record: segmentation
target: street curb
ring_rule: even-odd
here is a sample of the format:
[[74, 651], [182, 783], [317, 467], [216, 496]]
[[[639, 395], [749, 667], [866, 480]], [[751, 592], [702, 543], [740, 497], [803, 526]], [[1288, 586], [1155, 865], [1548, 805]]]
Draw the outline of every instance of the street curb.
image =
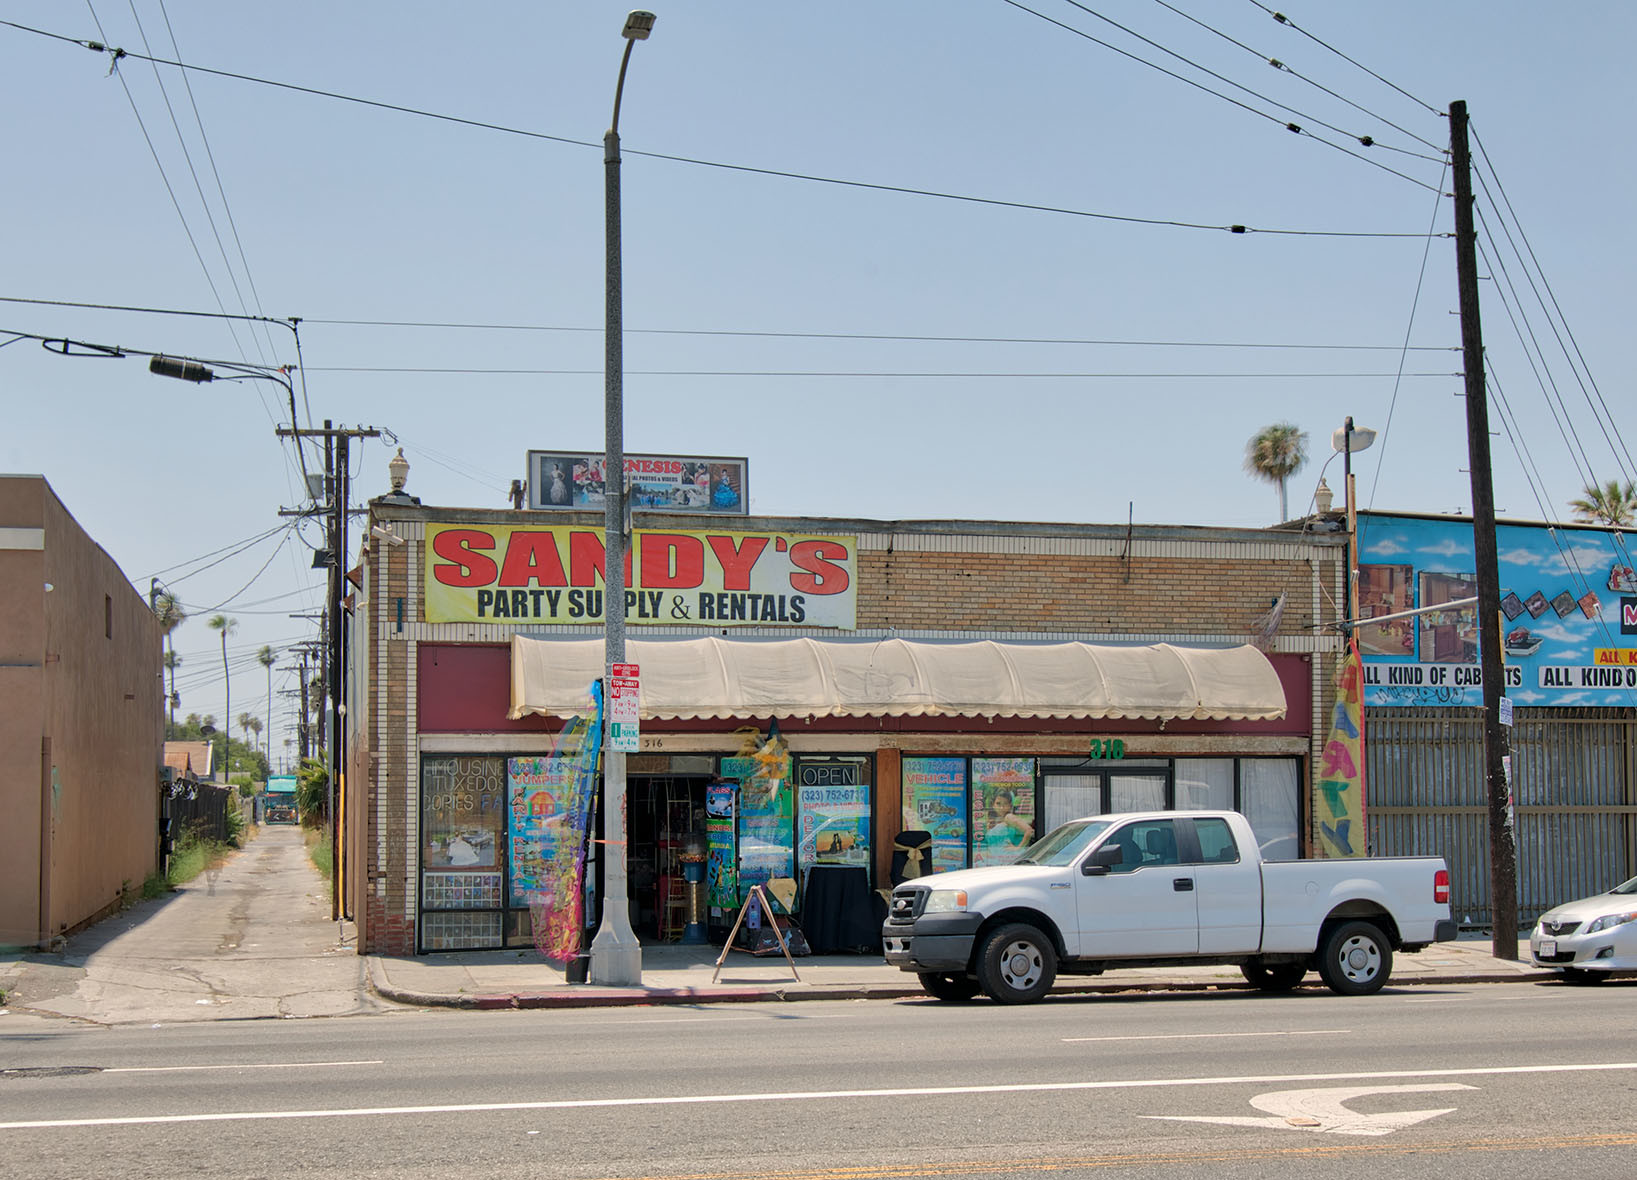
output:
[[[383, 999], [414, 1006], [489, 1011], [535, 1009], [684, 1005], [751, 1002], [928, 998], [918, 985], [874, 984], [680, 988], [605, 988], [592, 985], [566, 985], [562, 991], [449, 995], [413, 991], [392, 986], [374, 957], [368, 959], [371, 989]], [[1228, 980], [1199, 981], [1138, 981], [1060, 985], [1050, 995], [1068, 995], [1256, 990], [1250, 983]], [[1389, 980], [1387, 987], [1485, 983], [1540, 982], [1555, 979], [1557, 972], [1541, 970], [1510, 973], [1481, 973], [1408, 976]], [[1305, 986], [1322, 988], [1317, 982]]]

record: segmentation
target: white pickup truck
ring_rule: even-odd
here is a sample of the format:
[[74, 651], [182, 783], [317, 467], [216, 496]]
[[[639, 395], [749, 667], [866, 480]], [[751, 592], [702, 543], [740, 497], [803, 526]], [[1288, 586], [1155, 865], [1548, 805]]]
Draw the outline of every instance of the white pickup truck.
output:
[[1070, 821], [1032, 845], [1011, 865], [954, 871], [908, 881], [895, 889], [882, 933], [886, 961], [918, 976], [925, 991], [942, 1000], [962, 1000], [982, 992], [999, 1003], [1031, 1003], [1047, 993], [1059, 973], [1093, 975], [1119, 967], [1237, 964], [1250, 982], [1267, 991], [1292, 990], [1313, 967], [1338, 994], [1365, 995], [1379, 990], [1389, 976], [1394, 950], [1410, 952], [1457, 937], [1449, 906], [1449, 873], [1441, 857], [1264, 862], [1249, 822], [1235, 811], [1116, 813]]

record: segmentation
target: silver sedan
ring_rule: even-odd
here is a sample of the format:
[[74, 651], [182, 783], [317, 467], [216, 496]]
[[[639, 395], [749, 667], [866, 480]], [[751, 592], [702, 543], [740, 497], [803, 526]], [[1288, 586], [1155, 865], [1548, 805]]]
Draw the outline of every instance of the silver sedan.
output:
[[1535, 964], [1562, 970], [1566, 979], [1575, 982], [1598, 982], [1608, 977], [1611, 972], [1637, 970], [1637, 878], [1633, 878], [1606, 893], [1558, 906], [1542, 916], [1530, 935], [1531, 954]]

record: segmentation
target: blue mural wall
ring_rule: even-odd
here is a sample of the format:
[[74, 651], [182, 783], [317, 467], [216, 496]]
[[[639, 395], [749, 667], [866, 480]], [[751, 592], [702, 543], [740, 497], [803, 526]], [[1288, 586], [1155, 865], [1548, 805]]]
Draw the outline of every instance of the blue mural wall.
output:
[[[1632, 538], [1617, 530], [1578, 526], [1503, 523], [1496, 526], [1501, 603], [1506, 695], [1518, 706], [1637, 707], [1637, 587]], [[1373, 617], [1460, 600], [1477, 594], [1471, 520], [1457, 517], [1411, 517], [1368, 513], [1359, 515], [1358, 616]], [[1478, 616], [1474, 606], [1451, 608], [1358, 629], [1365, 676], [1366, 706], [1482, 706]]]

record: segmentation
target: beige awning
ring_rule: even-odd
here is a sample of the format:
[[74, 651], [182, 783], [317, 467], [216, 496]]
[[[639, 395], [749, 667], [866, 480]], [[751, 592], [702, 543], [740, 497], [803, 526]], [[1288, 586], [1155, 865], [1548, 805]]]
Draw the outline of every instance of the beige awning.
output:
[[[1280, 679], [1265, 655], [1255, 647], [1193, 648], [1164, 644], [1137, 646], [1049, 643], [821, 640], [809, 638], [773, 641], [702, 638], [682, 640], [627, 640], [627, 661], [640, 666], [640, 716], [654, 719], [907, 716], [1001, 716], [1061, 718], [1278, 719], [1287, 707]], [[603, 675], [604, 641], [518, 638], [512, 640], [512, 719], [531, 713], [567, 717], [590, 709], [590, 684]]]

